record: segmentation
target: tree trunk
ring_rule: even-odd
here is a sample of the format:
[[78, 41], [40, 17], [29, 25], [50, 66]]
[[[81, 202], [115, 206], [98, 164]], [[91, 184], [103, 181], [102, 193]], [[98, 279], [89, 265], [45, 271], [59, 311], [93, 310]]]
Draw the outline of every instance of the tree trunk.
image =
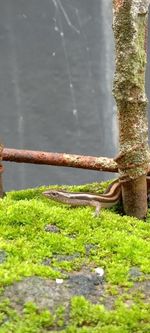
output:
[[116, 50], [116, 68], [114, 78], [114, 86], [113, 90], [118, 110], [119, 128], [120, 153], [116, 159], [118, 166], [122, 183], [122, 190], [123, 206], [125, 214], [142, 219], [146, 216], [147, 210], [147, 195], [146, 176], [148, 169], [149, 157], [148, 140], [147, 101], [145, 90], [146, 47], [148, 10], [149, 0], [113, 0], [113, 15], [114, 20], [113, 25]]

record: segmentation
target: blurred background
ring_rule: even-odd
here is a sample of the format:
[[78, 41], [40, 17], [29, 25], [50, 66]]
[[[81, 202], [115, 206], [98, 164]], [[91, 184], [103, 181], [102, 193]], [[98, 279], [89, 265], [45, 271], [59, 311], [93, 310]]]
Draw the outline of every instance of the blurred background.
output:
[[[0, 113], [1, 117], [0, 126], [0, 141], [8, 148], [39, 150], [54, 152], [62, 152], [87, 155], [114, 157], [118, 151], [118, 134], [115, 104], [112, 95], [112, 84], [114, 68], [114, 48], [112, 26], [112, 0], [12, 0], [0, 0], [0, 7]], [[18, 189], [53, 184], [79, 184], [111, 178], [115, 175], [107, 173], [51, 166], [43, 166], [5, 162], [4, 185], [6, 190]], [[147, 68], [147, 88], [149, 83], [149, 62]], [[147, 89], [148, 98], [150, 96], [149, 89]]]

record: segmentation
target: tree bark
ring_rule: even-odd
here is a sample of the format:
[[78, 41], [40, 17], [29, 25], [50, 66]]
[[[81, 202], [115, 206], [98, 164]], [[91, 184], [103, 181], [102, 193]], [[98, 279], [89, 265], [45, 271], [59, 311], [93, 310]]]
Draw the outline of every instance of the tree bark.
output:
[[116, 68], [114, 78], [114, 85], [113, 90], [118, 110], [119, 130], [120, 152], [116, 160], [120, 174], [120, 179], [123, 180], [122, 185], [122, 189], [123, 205], [125, 214], [142, 219], [146, 216], [147, 210], [147, 197], [146, 176], [148, 169], [149, 157], [148, 140], [147, 101], [145, 90], [146, 47], [148, 10], [149, 0], [113, 0], [113, 15], [114, 20], [113, 24], [116, 52]]

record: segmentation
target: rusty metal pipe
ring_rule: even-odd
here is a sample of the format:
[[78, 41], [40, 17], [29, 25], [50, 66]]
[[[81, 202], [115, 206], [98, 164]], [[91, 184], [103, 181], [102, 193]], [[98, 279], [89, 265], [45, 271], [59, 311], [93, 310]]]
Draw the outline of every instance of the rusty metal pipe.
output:
[[29, 163], [36, 164], [51, 165], [56, 166], [71, 167], [85, 169], [101, 171], [116, 172], [118, 172], [116, 161], [115, 163], [113, 159], [102, 157], [87, 156], [70, 154], [62, 153], [44, 152], [40, 151], [24, 150], [7, 148], [3, 148], [2, 155], [3, 162], [4, 161], [14, 162], [21, 163]]

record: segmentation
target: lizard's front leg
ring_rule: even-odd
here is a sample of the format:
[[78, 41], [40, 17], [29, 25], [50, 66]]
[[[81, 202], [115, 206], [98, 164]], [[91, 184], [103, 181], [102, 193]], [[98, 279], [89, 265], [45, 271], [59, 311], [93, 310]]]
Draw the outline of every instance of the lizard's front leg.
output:
[[93, 214], [94, 217], [99, 217], [101, 208], [101, 202], [95, 201], [91, 201], [91, 206], [94, 206], [95, 208], [95, 212]]

